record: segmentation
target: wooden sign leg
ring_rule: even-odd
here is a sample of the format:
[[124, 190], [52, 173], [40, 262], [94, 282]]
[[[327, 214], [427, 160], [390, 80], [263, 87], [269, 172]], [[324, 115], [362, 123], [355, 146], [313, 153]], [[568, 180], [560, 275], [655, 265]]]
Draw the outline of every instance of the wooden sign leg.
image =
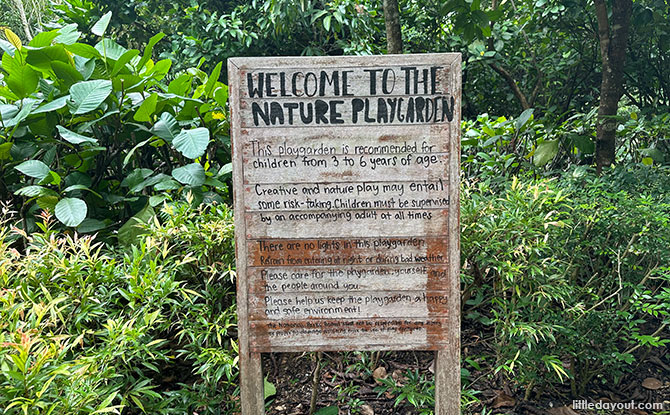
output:
[[246, 346], [243, 351], [241, 346], [239, 363], [240, 369], [240, 392], [242, 415], [264, 415], [264, 384], [261, 363], [261, 353], [250, 353]]
[[460, 360], [459, 341], [456, 344], [449, 347], [436, 353], [435, 368], [435, 415], [460, 415], [460, 394], [461, 390], [460, 371], [454, 368], [460, 368]]

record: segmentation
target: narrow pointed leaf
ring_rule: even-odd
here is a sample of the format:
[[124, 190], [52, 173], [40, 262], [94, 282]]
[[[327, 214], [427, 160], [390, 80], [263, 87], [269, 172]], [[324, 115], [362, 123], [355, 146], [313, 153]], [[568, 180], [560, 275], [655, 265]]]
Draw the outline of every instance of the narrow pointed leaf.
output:
[[69, 130], [64, 127], [59, 125], [57, 128], [62, 138], [72, 144], [76, 144], [87, 143], [97, 144], [97, 140], [93, 138], [82, 135]]

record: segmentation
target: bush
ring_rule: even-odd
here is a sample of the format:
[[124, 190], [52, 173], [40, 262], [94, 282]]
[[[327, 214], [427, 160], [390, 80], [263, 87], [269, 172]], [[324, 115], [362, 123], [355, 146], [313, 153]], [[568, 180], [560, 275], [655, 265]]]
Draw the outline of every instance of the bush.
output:
[[33, 216], [41, 210], [49, 209], [64, 226], [76, 227], [79, 233], [92, 233], [106, 228], [115, 229], [134, 215], [144, 211], [143, 217], [164, 200], [177, 200], [187, 193], [193, 194], [195, 203], [215, 201], [222, 202], [227, 193], [226, 177], [230, 170], [230, 155], [226, 109], [227, 87], [218, 81], [223, 66], [220, 61], [209, 75], [197, 68], [170, 74], [171, 60], [152, 61], [153, 48], [163, 37], [162, 33], [153, 36], [143, 50], [127, 49], [104, 35], [112, 14], [106, 14], [91, 28], [95, 46], [78, 42], [81, 36], [75, 23], [39, 34], [25, 46], [13, 32], [4, 30], [8, 41], [0, 43], [4, 50], [0, 75], [0, 187], [0, 199], [21, 206], [22, 227], [30, 233], [35, 229]]
[[648, 348], [661, 347], [670, 342], [664, 329], [670, 324], [670, 257], [670, 176], [667, 168], [632, 167], [615, 169], [600, 177], [582, 166], [555, 179], [514, 179], [495, 193], [486, 182], [465, 186], [462, 200], [462, 248], [464, 291], [464, 324], [474, 324], [493, 333], [494, 362], [488, 362], [493, 372], [507, 375], [520, 387], [526, 388], [526, 398], [535, 387], [570, 381], [574, 396], [582, 393], [590, 382], [597, 380], [616, 383], [633, 368], [633, 364]]
[[0, 228], [0, 278], [4, 287], [0, 294], [0, 404], [7, 414], [32, 413], [70, 414], [129, 413], [181, 414], [195, 412], [216, 414], [234, 410], [237, 402], [237, 378], [236, 347], [233, 340], [236, 321], [231, 267], [232, 213], [223, 205], [194, 209], [183, 202], [165, 209], [165, 223], [155, 222], [142, 242], [123, 252], [95, 241], [94, 237], [59, 233], [53, 229], [54, 219], [47, 214], [42, 214], [38, 232], [26, 236], [27, 248], [23, 255], [8, 245], [10, 230], [6, 218]]

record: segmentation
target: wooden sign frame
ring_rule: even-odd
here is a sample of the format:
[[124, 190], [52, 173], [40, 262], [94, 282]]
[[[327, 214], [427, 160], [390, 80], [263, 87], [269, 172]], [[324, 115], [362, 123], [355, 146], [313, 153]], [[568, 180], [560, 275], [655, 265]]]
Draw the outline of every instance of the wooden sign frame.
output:
[[[450, 119], [427, 125], [438, 126], [430, 136], [445, 139], [445, 175], [449, 204], [444, 215], [425, 222], [421, 229], [443, 228], [445, 241], [444, 249], [446, 273], [439, 283], [442, 291], [448, 293], [441, 320], [442, 324], [435, 343], [418, 345], [388, 344], [360, 344], [358, 349], [377, 350], [436, 350], [435, 369], [435, 415], [454, 415], [460, 413], [460, 210], [459, 196], [460, 176], [460, 141], [461, 55], [457, 53], [437, 54], [329, 57], [284, 57], [230, 58], [228, 63], [233, 169], [236, 254], [237, 260], [237, 291], [240, 389], [243, 415], [264, 415], [264, 379], [261, 366], [261, 352], [336, 350], [351, 350], [344, 345], [329, 346], [325, 344], [297, 347], [264, 345], [253, 341], [251, 334], [255, 305], [254, 282], [250, 278], [249, 257], [254, 255], [247, 240], [254, 237], [254, 233], [267, 232], [270, 227], [257, 224], [253, 215], [248, 209], [249, 199], [250, 171], [245, 172], [244, 167], [250, 130], [249, 85], [244, 89], [243, 84], [252, 80], [249, 73], [262, 70], [274, 76], [274, 84], [267, 87], [265, 99], [282, 95], [276, 88], [285, 87], [288, 77], [276, 78], [277, 71], [297, 69], [332, 70], [339, 68], [354, 68], [348, 71], [350, 78], [356, 76], [355, 68], [381, 68], [379, 72], [369, 76], [382, 75], [387, 67], [421, 67], [414, 81], [414, 94], [422, 88], [424, 95], [433, 93], [423, 83], [431, 76], [435, 81], [436, 73], [420, 72], [433, 67], [438, 68], [442, 91], [451, 101], [443, 101], [442, 105], [451, 105]], [[329, 121], [347, 125], [343, 119], [352, 115], [336, 108]], [[255, 119], [267, 125], [271, 116], [258, 106]], [[344, 131], [340, 125], [317, 125], [314, 131]], [[370, 126], [370, 131], [386, 131], [394, 127], [393, 123], [386, 125]], [[405, 92], [411, 89], [410, 70], [405, 70]], [[282, 238], [282, 232], [291, 232], [291, 228], [283, 228], [273, 232], [272, 238]], [[329, 232], [337, 232], [339, 228], [331, 227]], [[293, 128], [287, 124], [282, 124], [280, 128]], [[346, 78], [341, 85], [346, 89], [347, 82]], [[282, 114], [281, 123], [288, 122]], [[427, 233], [421, 237], [429, 238]], [[426, 108], [426, 120], [429, 112]]]

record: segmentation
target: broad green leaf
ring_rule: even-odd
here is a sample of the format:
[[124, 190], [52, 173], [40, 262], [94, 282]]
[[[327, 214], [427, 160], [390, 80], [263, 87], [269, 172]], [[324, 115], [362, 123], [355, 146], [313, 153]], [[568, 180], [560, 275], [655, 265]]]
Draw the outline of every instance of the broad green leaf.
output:
[[21, 188], [14, 193], [17, 195], [29, 197], [44, 196], [59, 196], [56, 192], [50, 189], [37, 185], [32, 185]]
[[87, 143], [97, 144], [98, 142], [96, 139], [79, 134], [69, 130], [61, 125], [58, 125], [57, 128], [62, 138], [72, 144], [76, 144]]
[[70, 59], [66, 51], [62, 45], [57, 45], [35, 49], [30, 49], [27, 53], [26, 62], [35, 68], [45, 73], [52, 73], [52, 62], [57, 61], [70, 64]]
[[91, 31], [94, 34], [98, 36], [103, 36], [110, 22], [112, 16], [112, 12], [110, 11], [104, 15], [92, 26]]
[[136, 111], [133, 117], [135, 121], [143, 122], [147, 122], [151, 121], [154, 111], [155, 113], [158, 96], [156, 93], [152, 93], [149, 97], [144, 100], [140, 106]]
[[38, 33], [29, 43], [30, 47], [38, 48], [42, 47], [51, 46], [53, 41], [59, 34], [57, 30], [53, 30], [51, 31]]
[[14, 143], [10, 142], [6, 142], [1, 144], [0, 145], [0, 160], [7, 160], [11, 158], [11, 149]]
[[143, 55], [138, 64], [137, 68], [143, 68], [144, 66], [151, 58], [154, 46], [166, 35], [160, 31], [159, 33], [150, 38], [150, 39], [144, 50]]
[[276, 395], [276, 389], [275, 385], [268, 381], [267, 377], [265, 377], [264, 380], [264, 398], [266, 399], [269, 397]]
[[644, 165], [649, 166], [653, 165], [654, 159], [650, 157], [644, 157], [642, 160], [642, 162]]
[[108, 223], [100, 220], [88, 218], [81, 222], [81, 224], [77, 226], [77, 231], [80, 233], [92, 233], [105, 228], [108, 226]]
[[121, 183], [121, 187], [127, 187], [132, 189], [135, 188], [147, 178], [153, 174], [153, 170], [142, 168], [138, 168], [125, 177]]
[[328, 31], [330, 30], [330, 25], [332, 16], [330, 15], [329, 15], [325, 17], [323, 21], [323, 25], [325, 30]]
[[192, 82], [193, 76], [187, 73], [184, 73], [179, 76], [170, 82], [168, 86], [168, 93], [173, 94], [178, 96], [187, 94]]
[[24, 120], [30, 115], [32, 108], [35, 104], [34, 100], [33, 102], [28, 103], [24, 105], [18, 113], [11, 119], [5, 122], [3, 119], [4, 127], [8, 128], [16, 126]]
[[112, 82], [108, 80], [92, 80], [77, 83], [70, 88], [70, 100], [68, 103], [71, 113], [76, 115], [86, 113], [97, 109], [112, 92]]
[[174, 138], [173, 143], [174, 147], [186, 157], [194, 159], [203, 155], [209, 143], [209, 129], [202, 127], [190, 130], [182, 130], [178, 136]]
[[517, 131], [521, 131], [525, 126], [529, 120], [530, 120], [532, 115], [533, 115], [534, 109], [530, 108], [522, 112], [522, 113], [517, 119], [515, 123], [515, 128], [516, 126]]
[[222, 85], [222, 86], [216, 89], [214, 93], [214, 98], [217, 103], [220, 107], [225, 108], [228, 98], [228, 88], [226, 85]]
[[111, 39], [107, 38], [103, 38], [99, 43], [95, 45], [95, 48], [104, 58], [116, 61], [128, 50]]
[[533, 161], [534, 165], [539, 167], [545, 165], [555, 157], [558, 152], [559, 146], [559, 140], [547, 140], [538, 145], [534, 153]]
[[69, 51], [74, 54], [87, 59], [93, 58], [97, 58], [102, 59], [102, 54], [92, 46], [87, 44], [81, 43], [73, 43], [75, 44], [65, 46], [65, 49]]
[[14, 57], [14, 56], [16, 49], [11, 43], [3, 39], [0, 39], [0, 49], [7, 53], [10, 57]]
[[198, 163], [193, 163], [182, 167], [176, 168], [172, 171], [172, 176], [178, 181], [183, 184], [195, 186], [199, 186], [204, 184], [206, 177], [205, 172], [203, 166]]
[[114, 66], [112, 71], [111, 76], [116, 76], [135, 56], [139, 55], [139, 51], [135, 49], [132, 49], [125, 52], [116, 62]]
[[77, 31], [78, 26], [76, 23], [72, 23], [63, 27], [59, 30], [59, 34], [54, 41], [54, 42], [58, 44], [69, 45], [76, 43], [81, 35], [81, 32]]
[[154, 125], [152, 132], [157, 136], [171, 143], [178, 134], [179, 136], [179, 127], [178, 123], [174, 117], [168, 112], [165, 112], [161, 114], [160, 118]]
[[5, 78], [5, 81], [10, 90], [16, 94], [20, 98], [25, 98], [34, 92], [37, 88], [39, 78], [37, 72], [28, 66], [18, 66], [10, 75]]
[[41, 180], [45, 178], [49, 175], [50, 169], [46, 164], [41, 161], [37, 160], [28, 160], [16, 166], [15, 169], [28, 176]]
[[63, 90], [68, 89], [72, 85], [76, 83], [84, 80], [82, 74], [71, 64], [58, 61], [54, 61], [51, 65], [52, 69], [58, 80], [57, 80], [59, 87]]
[[155, 212], [151, 206], [148, 203], [142, 210], [128, 220], [118, 231], [118, 240], [121, 245], [125, 246], [129, 246], [138, 242], [140, 237], [148, 232], [143, 225], [147, 223], [155, 216]]
[[87, 205], [83, 200], [76, 198], [63, 198], [55, 205], [55, 215], [58, 220], [68, 227], [76, 227], [85, 219], [87, 212]]
[[67, 100], [71, 97], [68, 95], [61, 97], [39, 107], [32, 112], [32, 114], [37, 114], [41, 113], [50, 112], [60, 109], [66, 106]]
[[157, 191], [171, 190], [175, 190], [181, 188], [182, 186], [177, 182], [174, 180], [170, 179], [168, 180], [162, 181], [158, 183], [153, 188]]

